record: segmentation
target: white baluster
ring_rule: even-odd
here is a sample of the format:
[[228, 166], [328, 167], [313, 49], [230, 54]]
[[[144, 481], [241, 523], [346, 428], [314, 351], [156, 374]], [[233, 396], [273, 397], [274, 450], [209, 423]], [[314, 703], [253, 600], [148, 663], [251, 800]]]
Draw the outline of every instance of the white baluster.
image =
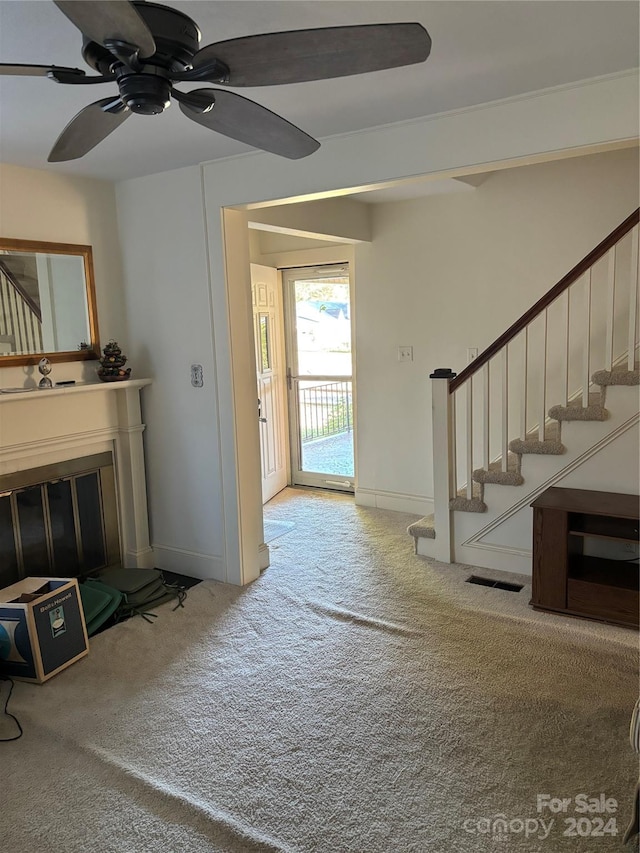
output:
[[587, 407], [589, 403], [590, 369], [590, 349], [591, 327], [591, 285], [592, 271], [590, 268], [585, 277], [584, 325], [583, 330], [584, 335], [583, 342], [583, 384], [582, 403], [583, 407]]
[[466, 384], [466, 459], [467, 491], [467, 499], [471, 500], [473, 496], [473, 482], [472, 478], [473, 466], [473, 377], [470, 377]]
[[562, 405], [567, 406], [569, 394], [569, 372], [570, 350], [570, 287], [565, 292], [565, 298], [563, 310], [565, 333], [565, 343], [563, 355], [563, 369], [564, 373], [563, 378], [563, 382]]
[[501, 440], [502, 462], [502, 471], [506, 473], [508, 462], [508, 444], [509, 440], [508, 431], [508, 345], [505, 345], [502, 351], [502, 431]]
[[484, 441], [483, 454], [483, 468], [488, 471], [490, 460], [490, 372], [489, 361], [484, 365], [483, 372], [483, 437]]
[[638, 299], [639, 261], [639, 227], [636, 225], [632, 232], [631, 263], [630, 289], [629, 296], [629, 319], [628, 342], [628, 370], [634, 370], [635, 366], [635, 350], [637, 345], [636, 336], [636, 319]]
[[612, 369], [614, 357], [614, 327], [615, 305], [615, 280], [616, 258], [616, 246], [613, 246], [608, 255], [607, 280], [606, 326], [605, 358], [604, 369], [608, 371]]
[[521, 382], [521, 404], [520, 427], [520, 437], [522, 441], [526, 440], [527, 432], [527, 409], [528, 387], [528, 326], [526, 326], [522, 334], [523, 344], [522, 373]]
[[457, 397], [457, 391], [450, 395], [450, 408], [452, 428], [451, 431], [452, 464], [450, 466], [450, 497], [456, 497], [458, 486], [458, 480], [457, 441], [457, 430], [458, 426], [456, 401]]
[[547, 343], [548, 325], [547, 308], [542, 314], [542, 339], [540, 369], [541, 370], [540, 381], [539, 406], [539, 419], [538, 438], [541, 442], [545, 440], [546, 406], [546, 391], [547, 355]]

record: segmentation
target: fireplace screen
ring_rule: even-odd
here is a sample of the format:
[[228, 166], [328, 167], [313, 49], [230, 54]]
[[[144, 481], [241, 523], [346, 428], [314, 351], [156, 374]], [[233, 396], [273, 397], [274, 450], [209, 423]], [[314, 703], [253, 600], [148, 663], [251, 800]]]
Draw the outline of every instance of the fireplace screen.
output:
[[55, 465], [0, 477], [0, 589], [26, 576], [85, 577], [104, 567], [119, 564], [120, 556], [114, 475], [111, 453], [104, 453]]

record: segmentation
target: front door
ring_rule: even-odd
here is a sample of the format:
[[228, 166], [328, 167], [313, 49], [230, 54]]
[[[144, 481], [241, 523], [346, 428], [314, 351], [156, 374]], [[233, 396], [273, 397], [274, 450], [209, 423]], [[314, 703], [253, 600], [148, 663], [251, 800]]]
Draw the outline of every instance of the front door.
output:
[[287, 335], [287, 381], [289, 392], [289, 406], [292, 483], [354, 492], [354, 427], [351, 332], [351, 302], [348, 264], [283, 270]]
[[257, 416], [260, 420], [260, 432], [262, 479], [262, 494], [263, 504], [287, 486], [287, 441], [285, 412], [286, 404], [286, 392], [284, 380], [284, 345], [282, 325], [282, 304], [277, 269], [251, 263], [254, 333], [257, 376]]

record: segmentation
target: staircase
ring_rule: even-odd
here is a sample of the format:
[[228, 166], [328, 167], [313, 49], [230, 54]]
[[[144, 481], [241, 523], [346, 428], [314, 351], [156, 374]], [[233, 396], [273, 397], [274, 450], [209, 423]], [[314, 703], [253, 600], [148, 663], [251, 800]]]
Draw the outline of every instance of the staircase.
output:
[[636, 210], [500, 337], [458, 375], [447, 369], [434, 370], [432, 388], [434, 479], [434, 513], [409, 526], [408, 533], [415, 539], [416, 553], [446, 562], [459, 562], [528, 574], [531, 569], [532, 516], [529, 504], [550, 485], [574, 485], [575, 478], [593, 478], [578, 487], [607, 490], [600, 483], [598, 469], [606, 470], [615, 444], [616, 458], [626, 459], [628, 487], [616, 490], [638, 493], [638, 443], [640, 371], [638, 361], [638, 239], [640, 211]]
[[[34, 296], [24, 284], [29, 282], [28, 276], [21, 279], [10, 265], [8, 256], [0, 251], [0, 314], [0, 354], [43, 352], [42, 323], [42, 315], [40, 307]], [[37, 295], [37, 278], [33, 289]]]

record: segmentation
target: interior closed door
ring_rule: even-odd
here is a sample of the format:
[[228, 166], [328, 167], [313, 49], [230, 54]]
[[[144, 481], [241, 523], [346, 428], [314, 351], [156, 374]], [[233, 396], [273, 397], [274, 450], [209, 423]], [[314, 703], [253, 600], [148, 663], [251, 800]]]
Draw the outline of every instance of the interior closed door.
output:
[[287, 459], [286, 394], [284, 375], [284, 344], [282, 322], [282, 304], [278, 270], [266, 266], [251, 264], [254, 334], [257, 376], [257, 416], [260, 422], [260, 432], [262, 479], [262, 498], [264, 504], [288, 485]]

